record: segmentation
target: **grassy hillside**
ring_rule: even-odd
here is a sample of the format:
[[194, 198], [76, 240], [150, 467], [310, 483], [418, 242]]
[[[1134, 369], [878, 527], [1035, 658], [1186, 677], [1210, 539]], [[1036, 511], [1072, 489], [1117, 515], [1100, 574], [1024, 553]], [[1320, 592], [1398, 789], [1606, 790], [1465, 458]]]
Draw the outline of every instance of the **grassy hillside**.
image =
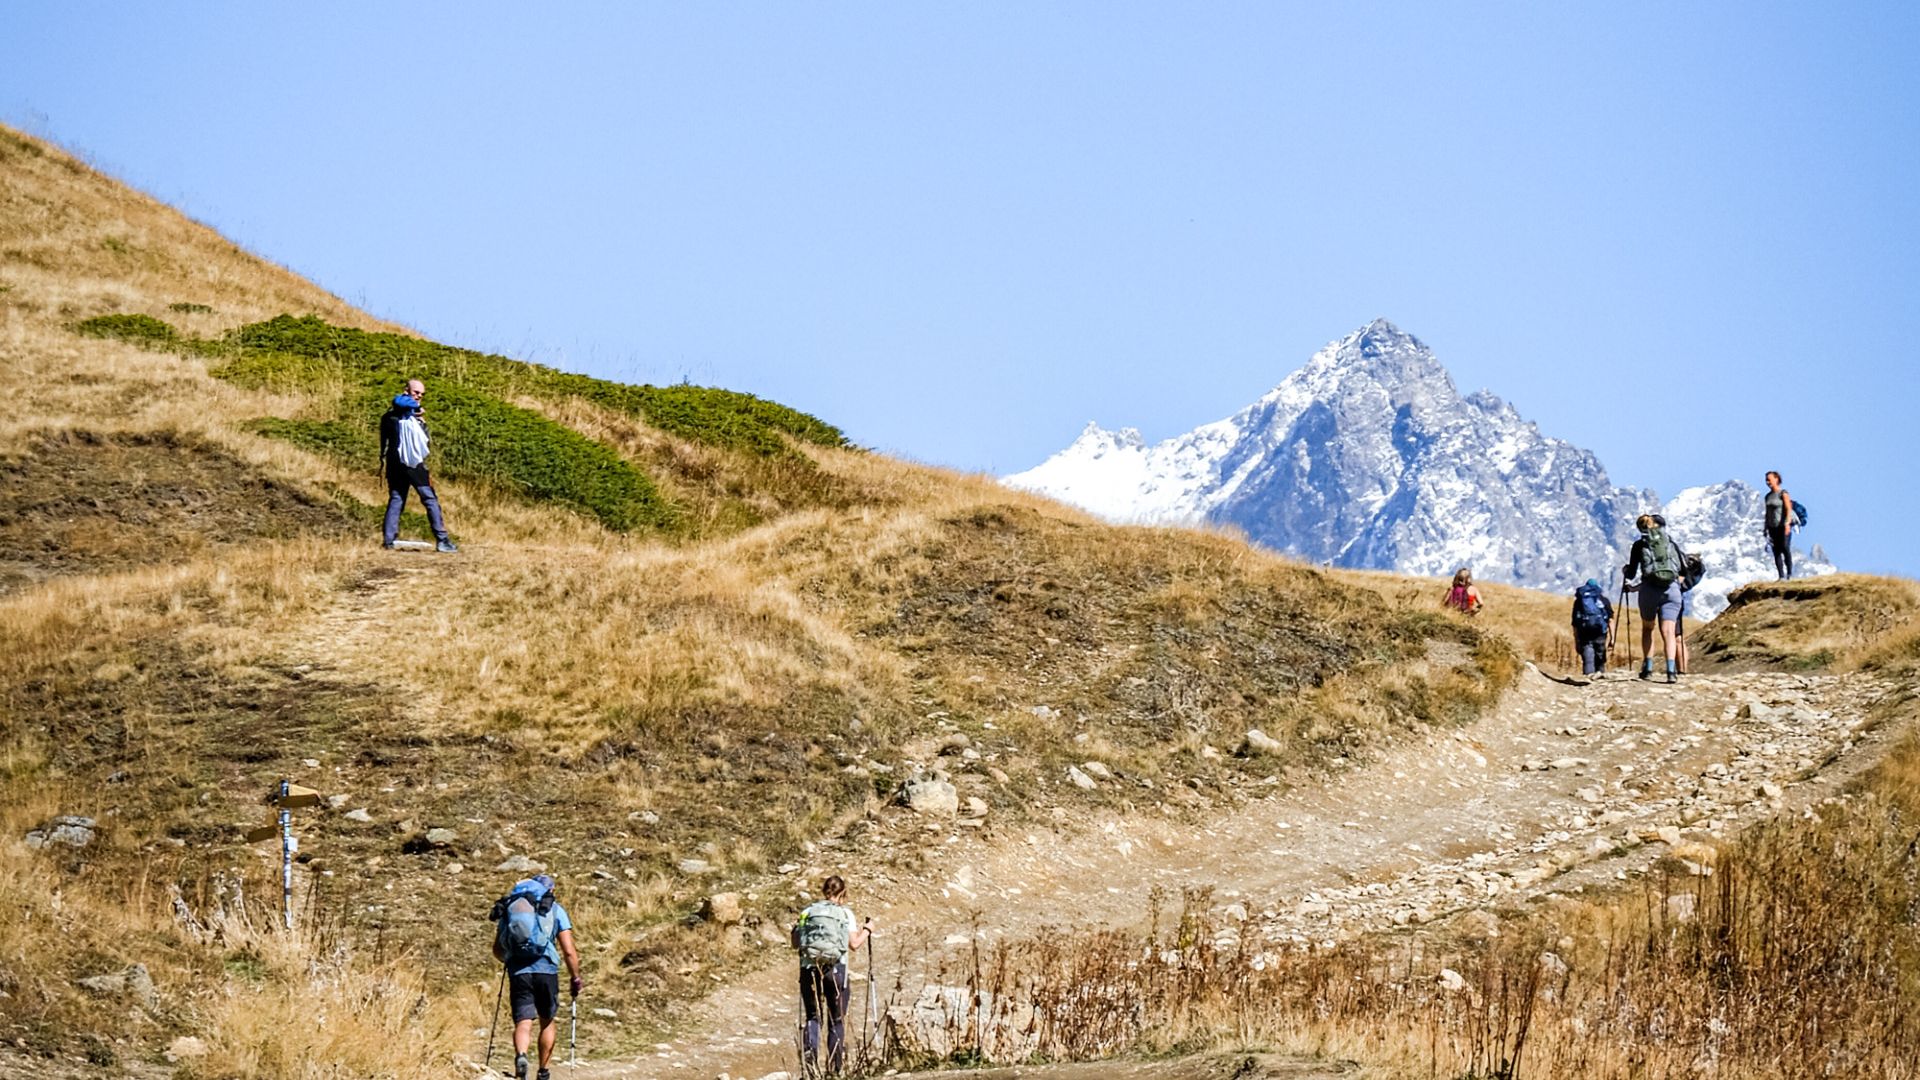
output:
[[[1481, 627], [1201, 533], [1107, 526], [989, 482], [853, 451], [828, 424], [748, 394], [702, 388], [627, 386], [431, 343], [367, 316], [42, 143], [0, 128], [0, 387], [11, 407], [0, 427], [0, 736], [0, 875], [25, 911], [0, 932], [0, 1037], [29, 1053], [135, 1063], [189, 1034], [209, 1048], [185, 1067], [191, 1076], [294, 1075], [319, 1059], [355, 1075], [412, 1074], [464, 1047], [489, 974], [481, 913], [517, 873], [493, 868], [516, 855], [557, 872], [588, 943], [589, 981], [624, 1017], [605, 1037], [637, 1044], [673, 1021], [718, 976], [771, 953], [793, 886], [776, 868], [854, 866], [911, 876], [926, 843], [988, 844], [1025, 824], [1107, 809], [1176, 814], [1236, 800], [1409, 726], [1467, 720], [1516, 676], [1514, 650]], [[428, 379], [440, 492], [466, 553], [449, 559], [378, 551], [372, 517], [384, 498], [371, 443], [380, 403], [409, 375]], [[268, 817], [259, 795], [284, 775], [342, 799], [302, 818], [301, 935], [272, 932], [272, 854], [239, 838]], [[924, 823], [891, 803], [902, 777], [937, 768], [988, 809], [984, 824]], [[29, 848], [23, 837], [59, 814], [95, 819], [88, 846]], [[703, 897], [722, 888], [746, 893], [747, 921], [727, 928], [691, 918]], [[154, 981], [152, 996], [77, 984], [136, 964]], [[387, 1022], [354, 1036], [294, 1019], [349, 1012]], [[1113, 774], [1090, 791], [1069, 782], [1066, 766], [1093, 761]], [[1278, 740], [1272, 754], [1239, 753], [1251, 726]]]
[[1905, 579], [1844, 574], [1779, 582], [1757, 582], [1730, 593], [1728, 609], [1698, 633], [1693, 655], [1706, 666], [1736, 669], [1767, 666], [1812, 670], [1845, 669], [1883, 662], [1898, 640], [1910, 640], [1920, 628], [1920, 583]]

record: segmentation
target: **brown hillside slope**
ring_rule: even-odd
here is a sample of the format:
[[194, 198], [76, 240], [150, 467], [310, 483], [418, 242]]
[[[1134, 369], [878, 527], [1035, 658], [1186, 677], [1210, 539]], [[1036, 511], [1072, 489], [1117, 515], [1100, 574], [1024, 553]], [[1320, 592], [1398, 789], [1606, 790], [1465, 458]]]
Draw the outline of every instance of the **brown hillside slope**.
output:
[[[685, 493], [713, 490], [716, 527], [672, 536], [610, 533], [588, 517], [472, 485], [441, 485], [466, 551], [450, 559], [379, 551], [340, 493], [375, 504], [383, 489], [370, 470], [253, 433], [248, 418], [307, 416], [313, 391], [211, 379], [209, 355], [79, 336], [75, 323], [100, 314], [148, 314], [206, 338], [285, 312], [383, 330], [319, 290], [33, 140], [0, 131], [0, 387], [14, 407], [0, 431], [0, 532], [10, 544], [0, 590], [0, 735], [6, 742], [0, 876], [28, 911], [0, 928], [0, 1037], [31, 1053], [137, 1062], [182, 1035], [206, 1040], [198, 1075], [300, 1075], [319, 1060], [356, 1075], [418, 1074], [446, 1061], [485, 1004], [469, 990], [489, 973], [481, 914], [527, 859], [559, 874], [586, 934], [589, 981], [628, 1020], [602, 1038], [630, 1046], [674, 1020], [659, 1004], [693, 1000], [720, 975], [780, 953], [763, 931], [792, 899], [784, 863], [915, 871], [922, 839], [994, 846], [1028, 819], [1063, 820], [1093, 808], [1175, 815], [1233, 802], [1277, 772], [1294, 776], [1408, 726], [1468, 719], [1515, 676], [1513, 651], [1475, 628], [1213, 536], [1110, 526], [988, 482], [829, 447], [799, 447], [827, 498], [752, 491], [799, 477], [574, 401], [537, 408]], [[300, 937], [271, 933], [278, 881], [271, 854], [238, 838], [267, 817], [259, 793], [285, 775], [341, 798], [338, 807], [301, 814]], [[933, 832], [890, 801], [903, 776], [937, 768], [987, 813]], [[30, 849], [20, 838], [61, 813], [95, 820], [88, 846]], [[730, 927], [689, 920], [703, 896], [726, 888], [746, 894], [746, 922]], [[1277, 758], [1235, 755], [1252, 726], [1276, 739]], [[1067, 766], [1095, 762], [1113, 773], [1090, 791], [1068, 781]], [[314, 1029], [319, 1013], [380, 1018], [363, 1029]], [[118, 974], [123, 989], [86, 988], [75, 979]], [[60, 927], [60, 954], [45, 948], [45, 926]]]
[[1707, 668], [1738, 670], [1784, 667], [1801, 670], [1849, 670], [1868, 665], [1870, 658], [1896, 647], [1896, 642], [1920, 629], [1920, 584], [1911, 580], [1855, 574], [1842, 574], [1778, 582], [1757, 582], [1730, 593], [1728, 609], [1697, 633], [1692, 655]]

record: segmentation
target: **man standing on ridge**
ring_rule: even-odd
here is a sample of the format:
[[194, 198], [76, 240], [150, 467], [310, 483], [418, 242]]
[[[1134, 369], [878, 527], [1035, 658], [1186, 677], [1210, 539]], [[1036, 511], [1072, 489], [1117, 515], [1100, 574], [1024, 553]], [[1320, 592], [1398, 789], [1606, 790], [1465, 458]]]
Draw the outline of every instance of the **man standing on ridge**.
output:
[[[570, 993], [577, 1000], [583, 985], [570, 917], [555, 895], [553, 877], [543, 874], [517, 882], [511, 891], [495, 905], [493, 919], [497, 923], [492, 954], [505, 965], [510, 992], [516, 1080], [550, 1080], [550, 1065], [557, 1038], [556, 1019], [559, 999], [558, 969], [563, 958], [570, 974]], [[539, 1024], [537, 1079], [530, 1069], [529, 1056], [536, 1019]]]
[[803, 1037], [803, 1075], [816, 1076], [822, 1026], [826, 1028], [827, 1072], [838, 1075], [845, 1067], [845, 1020], [849, 997], [848, 954], [864, 947], [871, 935], [871, 918], [856, 930], [854, 913], [845, 905], [846, 886], [841, 876], [831, 875], [822, 882], [822, 898], [805, 909], [790, 933], [790, 941], [800, 955], [800, 986], [805, 1022]]
[[457, 552], [444, 525], [441, 510], [425, 462], [428, 452], [428, 434], [422, 414], [426, 389], [421, 379], [408, 380], [404, 393], [395, 396], [390, 409], [381, 418], [379, 431], [382, 460], [389, 490], [389, 499], [383, 527], [383, 547], [393, 549], [398, 535], [401, 515], [410, 488], [418, 492], [437, 540], [436, 551]]
[[1765, 530], [1779, 580], [1790, 579], [1793, 573], [1791, 539], [1796, 516], [1791, 498], [1783, 486], [1781, 473], [1769, 470], [1765, 475], [1768, 492], [1765, 503]]
[[1682, 604], [1682, 576], [1686, 558], [1679, 545], [1667, 534], [1664, 519], [1642, 513], [1636, 523], [1641, 535], [1633, 544], [1623, 574], [1630, 590], [1637, 589], [1639, 610], [1642, 617], [1642, 665], [1637, 677], [1649, 680], [1652, 674], [1651, 650], [1655, 621], [1659, 625], [1665, 660], [1666, 683], [1678, 683], [1676, 627]]

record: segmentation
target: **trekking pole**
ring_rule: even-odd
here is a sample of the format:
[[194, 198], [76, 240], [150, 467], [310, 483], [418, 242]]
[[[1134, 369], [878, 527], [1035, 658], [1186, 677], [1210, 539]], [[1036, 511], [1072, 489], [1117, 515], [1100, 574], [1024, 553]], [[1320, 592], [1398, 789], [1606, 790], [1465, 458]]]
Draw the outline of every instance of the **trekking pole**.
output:
[[495, 1037], [497, 1033], [497, 1023], [504, 992], [504, 987], [506, 979], [506, 972], [503, 965], [500, 980], [499, 989], [496, 995], [496, 1004], [489, 1030], [488, 1042], [485, 1059], [485, 1067], [490, 1069], [491, 1054], [495, 1044]]
[[876, 990], [874, 981], [873, 944], [870, 930], [867, 942], [867, 961], [866, 1015], [864, 1022], [863, 1057], [871, 1059], [873, 1034], [877, 1025]]
[[568, 1064], [572, 1066], [577, 1064], [576, 1048], [577, 1044], [577, 996], [572, 996], [570, 1000], [570, 1020]]

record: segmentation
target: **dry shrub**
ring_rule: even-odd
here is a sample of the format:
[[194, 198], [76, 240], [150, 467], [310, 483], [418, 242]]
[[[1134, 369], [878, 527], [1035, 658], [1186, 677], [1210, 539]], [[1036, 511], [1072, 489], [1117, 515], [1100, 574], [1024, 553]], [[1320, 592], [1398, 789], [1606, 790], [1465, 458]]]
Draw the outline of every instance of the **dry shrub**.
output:
[[1807, 818], [1764, 824], [1716, 855], [1711, 876], [1692, 876], [1671, 860], [1617, 896], [1591, 903], [1565, 900], [1509, 919], [1498, 937], [1467, 947], [1433, 934], [1364, 937], [1333, 945], [1267, 938], [1256, 925], [1223, 922], [1208, 892], [1189, 893], [1184, 910], [1165, 927], [1156, 915], [1146, 930], [1061, 933], [932, 961], [926, 989], [895, 988], [889, 1003], [889, 1062], [1071, 1060], [1255, 1045], [1360, 1058], [1396, 1075], [1438, 1077], [1680, 1078], [1708, 1073], [1724, 1077], [1912, 1077], [1920, 1074], [1920, 1019], [1909, 1006], [1920, 985], [1920, 844], [1920, 741], [1908, 741], [1853, 797], [1831, 800]]

